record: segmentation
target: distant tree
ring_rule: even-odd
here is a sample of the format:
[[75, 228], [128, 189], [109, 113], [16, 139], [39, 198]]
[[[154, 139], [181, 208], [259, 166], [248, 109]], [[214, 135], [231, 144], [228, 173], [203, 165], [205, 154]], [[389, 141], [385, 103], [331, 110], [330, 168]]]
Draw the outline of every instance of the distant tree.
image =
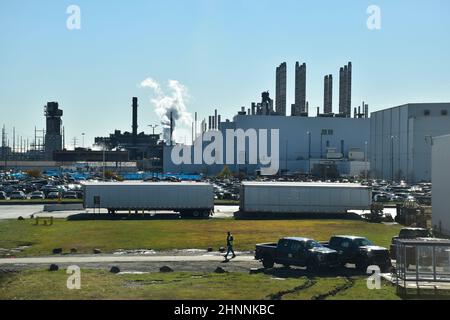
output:
[[104, 177], [109, 180], [109, 179], [113, 179], [115, 176], [115, 174], [110, 170], [105, 170]]
[[226, 179], [231, 177], [232, 175], [231, 171], [227, 165], [225, 165], [222, 170], [217, 176], [219, 179]]
[[36, 169], [30, 169], [32, 170], [27, 170], [26, 173], [29, 177], [36, 178], [40, 178], [42, 176], [42, 172], [40, 170]]

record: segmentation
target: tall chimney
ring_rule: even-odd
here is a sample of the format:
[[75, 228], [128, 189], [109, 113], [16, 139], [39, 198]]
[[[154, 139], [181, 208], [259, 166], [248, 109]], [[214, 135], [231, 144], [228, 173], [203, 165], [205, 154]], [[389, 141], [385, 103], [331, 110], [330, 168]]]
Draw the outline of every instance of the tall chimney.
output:
[[138, 128], [138, 115], [137, 111], [138, 107], [138, 99], [137, 97], [133, 97], [132, 100], [132, 132], [134, 143], [136, 143], [137, 132]]
[[170, 112], [170, 146], [174, 145], [173, 144], [173, 130], [174, 132], [173, 127], [174, 129], [173, 117], [172, 112]]

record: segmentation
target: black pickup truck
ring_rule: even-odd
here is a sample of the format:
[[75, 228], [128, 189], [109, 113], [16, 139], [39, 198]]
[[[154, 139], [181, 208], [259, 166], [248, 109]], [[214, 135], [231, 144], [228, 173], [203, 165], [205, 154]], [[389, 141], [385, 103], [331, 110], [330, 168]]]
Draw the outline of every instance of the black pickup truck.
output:
[[265, 243], [256, 245], [255, 255], [255, 259], [262, 261], [264, 268], [272, 268], [275, 263], [284, 265], [285, 266], [295, 266], [306, 267], [309, 272], [316, 271], [323, 267], [335, 267], [339, 266], [337, 252], [322, 245], [318, 242], [312, 239], [297, 237], [287, 237], [279, 240], [278, 243]]
[[342, 235], [331, 236], [329, 243], [323, 243], [323, 245], [338, 252], [338, 258], [342, 266], [348, 263], [355, 264], [358, 269], [365, 272], [368, 266], [373, 265], [379, 266], [382, 271], [387, 271], [392, 267], [390, 257], [389, 250], [383, 247], [377, 246], [367, 239], [363, 237]]

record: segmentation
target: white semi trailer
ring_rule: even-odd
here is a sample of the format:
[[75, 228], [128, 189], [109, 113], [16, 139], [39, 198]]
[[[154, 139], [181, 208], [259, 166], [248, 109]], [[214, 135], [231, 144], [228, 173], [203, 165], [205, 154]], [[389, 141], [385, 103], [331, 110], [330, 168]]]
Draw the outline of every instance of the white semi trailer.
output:
[[345, 213], [351, 209], [359, 209], [361, 210], [370, 209], [372, 202], [372, 193], [370, 188], [359, 184], [347, 183], [285, 182], [243, 182], [241, 186], [240, 195], [240, 215], [254, 217], [271, 215], [273, 216], [287, 214], [288, 216], [298, 213], [316, 214], [329, 213]]
[[84, 208], [106, 208], [109, 213], [113, 214], [119, 211], [172, 211], [180, 213], [182, 218], [192, 217], [197, 218], [209, 218], [213, 211], [214, 207], [214, 199], [213, 186], [207, 183], [181, 182], [182, 183], [159, 182], [127, 182], [121, 183], [117, 182], [101, 182], [97, 183], [86, 183], [84, 186]]

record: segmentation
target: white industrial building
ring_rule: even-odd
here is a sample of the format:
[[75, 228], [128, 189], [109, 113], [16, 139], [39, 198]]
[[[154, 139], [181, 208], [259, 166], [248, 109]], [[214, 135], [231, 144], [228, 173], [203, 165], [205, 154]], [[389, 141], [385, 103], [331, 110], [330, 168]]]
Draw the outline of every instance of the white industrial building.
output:
[[450, 179], [450, 135], [441, 136], [433, 138], [432, 147], [432, 220], [433, 228], [440, 233], [450, 236], [450, 193], [448, 187]]
[[[370, 167], [367, 156], [367, 152], [369, 141], [369, 131], [370, 120], [366, 118], [312, 117], [264, 115], [257, 115], [237, 114], [232, 121], [220, 122], [219, 129], [225, 137], [226, 129], [241, 129], [245, 131], [249, 129], [265, 129], [270, 130], [279, 129], [279, 166], [280, 172], [299, 173], [309, 173], [319, 166], [324, 170], [338, 169], [339, 174], [353, 176], [364, 174]], [[224, 165], [174, 164], [171, 158], [171, 147], [167, 146], [164, 151], [164, 172], [200, 173], [211, 175], [217, 174], [223, 169]], [[261, 164], [250, 164], [248, 160], [249, 145], [247, 140], [245, 148], [245, 154], [238, 154], [240, 158], [245, 159], [243, 164], [228, 165], [231, 171], [236, 172], [240, 171], [249, 174], [255, 174], [261, 168]]]
[[370, 144], [369, 155], [371, 167], [371, 174], [374, 178], [393, 180], [405, 180], [409, 182], [431, 181], [431, 137], [450, 134], [450, 103], [412, 103], [371, 113], [370, 124]]

